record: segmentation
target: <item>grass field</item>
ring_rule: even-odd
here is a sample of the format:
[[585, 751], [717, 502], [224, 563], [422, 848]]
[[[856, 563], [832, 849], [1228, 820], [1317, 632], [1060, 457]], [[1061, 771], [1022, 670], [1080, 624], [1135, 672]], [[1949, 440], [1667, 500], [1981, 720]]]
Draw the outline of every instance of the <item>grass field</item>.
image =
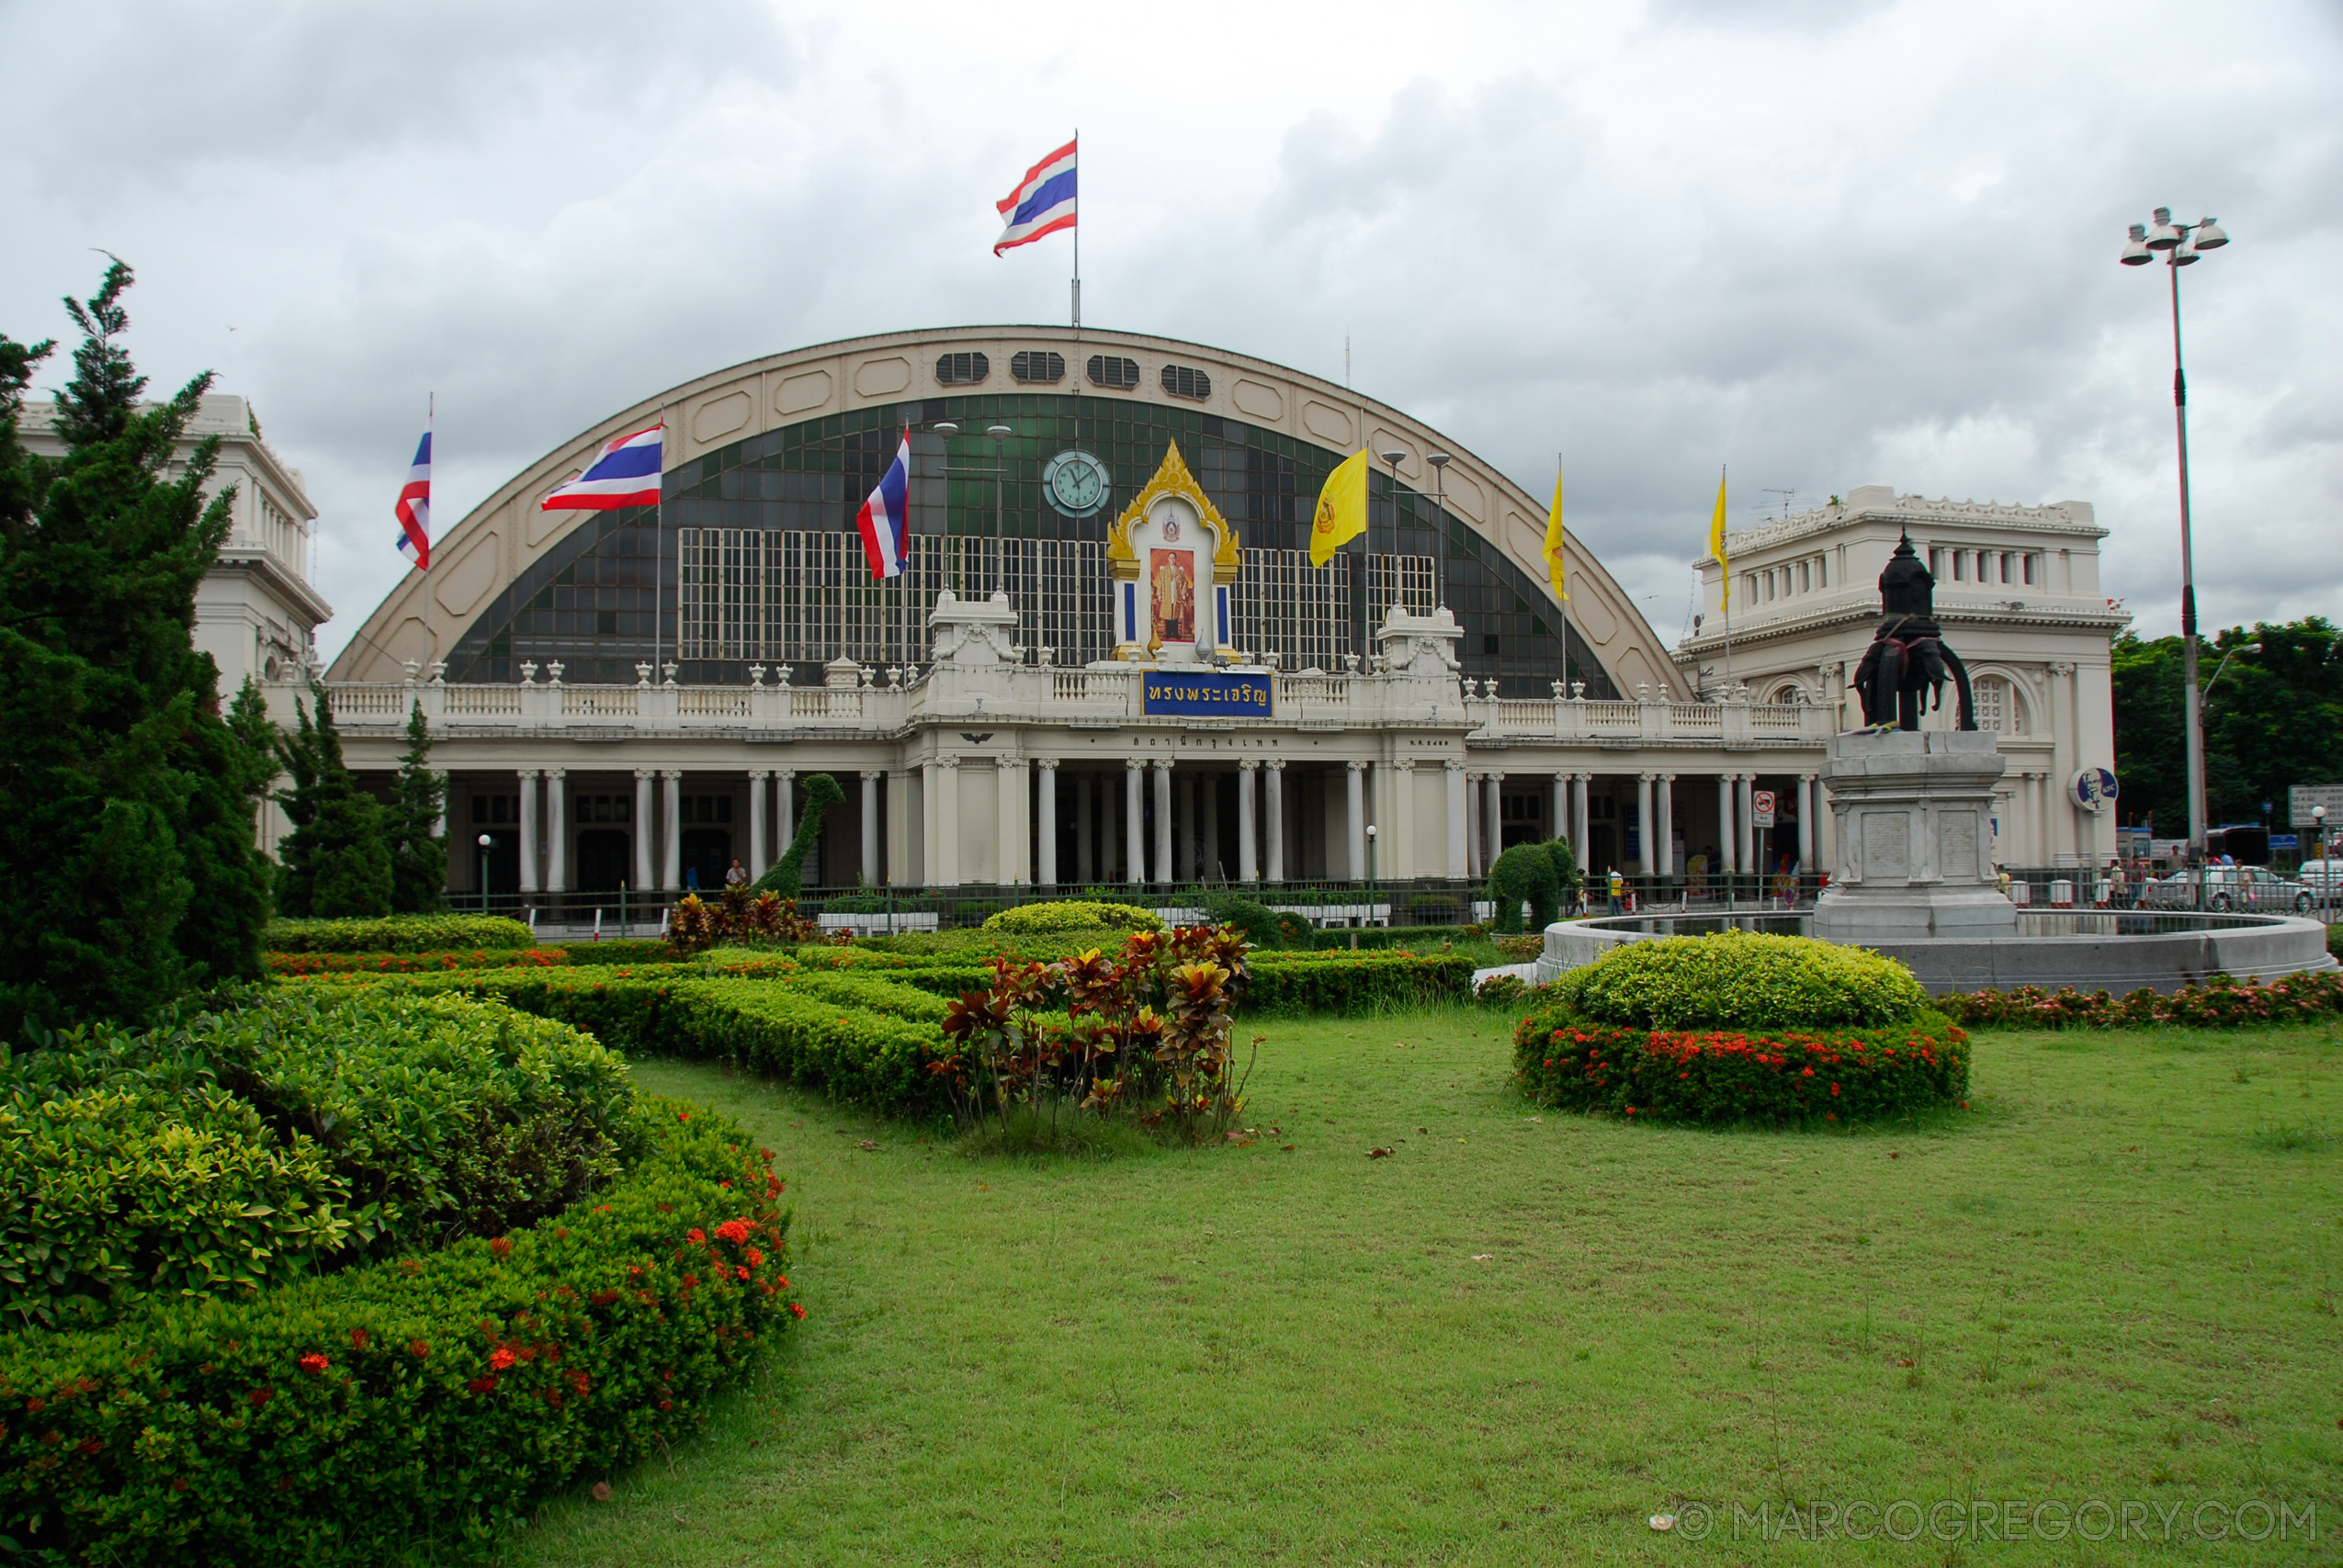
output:
[[[723, 1106], [760, 1133], [792, 1179], [808, 1333], [667, 1462], [614, 1478], [615, 1498], [560, 1503], [527, 1529], [514, 1559], [534, 1564], [1456, 1562], [2335, 1561], [2342, 1537], [2343, 1048], [2331, 1031], [1980, 1036], [1972, 1109], [1922, 1127], [1834, 1134], [1704, 1133], [1531, 1113], [1507, 1092], [1507, 1021], [1461, 1009], [1371, 1019], [1272, 1022], [1247, 1121], [1265, 1134], [1252, 1146], [1084, 1162], [980, 1161], [760, 1082], [653, 1061], [637, 1067], [648, 1086]], [[2103, 1541], [2007, 1540], [2006, 1504], [2076, 1506], [2094, 1498], [2131, 1513], [2079, 1517]], [[2238, 1522], [2263, 1543], [2189, 1540], [2252, 1498], [2316, 1513], [2317, 1544], [2248, 1508]], [[1890, 1540], [1861, 1508], [1910, 1499], [1963, 1539]], [[1783, 1501], [1841, 1509], [1828, 1544], [1785, 1538]]]

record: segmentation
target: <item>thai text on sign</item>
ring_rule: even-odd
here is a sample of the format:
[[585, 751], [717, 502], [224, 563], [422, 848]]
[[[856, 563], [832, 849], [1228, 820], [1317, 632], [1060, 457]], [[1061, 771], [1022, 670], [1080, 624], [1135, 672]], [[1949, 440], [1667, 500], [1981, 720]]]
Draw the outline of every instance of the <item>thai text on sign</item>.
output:
[[1143, 712], [1151, 715], [1267, 717], [1273, 713], [1272, 682], [1266, 673], [1235, 674], [1215, 671], [1179, 673], [1149, 671], [1143, 678]]

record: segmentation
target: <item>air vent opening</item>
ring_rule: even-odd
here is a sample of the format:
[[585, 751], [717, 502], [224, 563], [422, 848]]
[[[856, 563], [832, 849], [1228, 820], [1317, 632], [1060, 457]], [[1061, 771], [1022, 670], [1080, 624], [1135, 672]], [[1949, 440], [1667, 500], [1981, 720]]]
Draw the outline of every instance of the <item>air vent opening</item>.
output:
[[1165, 392], [1172, 396], [1200, 400], [1208, 399], [1211, 394], [1211, 382], [1205, 373], [1189, 367], [1167, 365], [1161, 370], [1161, 384]]
[[936, 363], [935, 378], [940, 385], [959, 386], [981, 383], [990, 376], [989, 357], [979, 351], [942, 355]]
[[1013, 355], [1011, 368], [1013, 380], [1024, 384], [1053, 384], [1061, 380], [1066, 373], [1063, 355], [1050, 351], [1019, 351]]
[[1139, 384], [1139, 368], [1136, 361], [1128, 358], [1101, 355], [1091, 356], [1087, 366], [1088, 379], [1094, 385], [1103, 388], [1126, 390], [1135, 389]]

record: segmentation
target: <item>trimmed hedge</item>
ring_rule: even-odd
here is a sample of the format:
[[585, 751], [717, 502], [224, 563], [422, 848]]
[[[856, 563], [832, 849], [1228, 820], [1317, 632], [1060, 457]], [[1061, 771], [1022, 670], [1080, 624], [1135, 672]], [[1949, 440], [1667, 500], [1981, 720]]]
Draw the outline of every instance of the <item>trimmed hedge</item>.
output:
[[1872, 1120], [1965, 1102], [1969, 1080], [1968, 1036], [1942, 1015], [1930, 1014], [1871, 1030], [1819, 1032], [1652, 1030], [1601, 1024], [1556, 1005], [1532, 1012], [1516, 1027], [1516, 1085], [1532, 1102], [1561, 1109], [1715, 1125], [1746, 1122], [1783, 1124]]
[[269, 973], [280, 977], [300, 977], [331, 973], [391, 974], [506, 967], [549, 967], [571, 964], [570, 953], [561, 948], [425, 953], [270, 953], [264, 955]]
[[663, 940], [631, 938], [590, 942], [576, 942], [559, 944], [559, 950], [568, 953], [568, 963], [578, 965], [628, 965], [679, 962], [686, 957]]
[[1727, 931], [1712, 935], [1629, 942], [1560, 977], [1551, 987], [1557, 1001], [1592, 1021], [1643, 1028], [1805, 1029], [1884, 1025], [1932, 1011], [1930, 998], [1906, 965], [1865, 950], [1799, 937]]
[[2035, 987], [1950, 995], [1937, 998], [1936, 1005], [1948, 1016], [1966, 1025], [2035, 1029], [2154, 1027], [2160, 1026], [2205, 1027], [2330, 1022], [2343, 1012], [2343, 973], [2327, 971], [2283, 977], [2266, 986], [2252, 978], [2241, 983], [2225, 975], [2216, 975], [2202, 987], [2191, 986], [2168, 996], [2142, 987], [2117, 998], [2105, 989], [2087, 994], [2069, 987], [2054, 993]]
[[530, 948], [536, 942], [535, 933], [522, 921], [498, 917], [444, 914], [428, 916], [398, 916], [377, 919], [273, 919], [263, 931], [261, 948], [269, 953], [424, 953], [452, 950]]
[[950, 1004], [946, 997], [905, 982], [850, 972], [808, 973], [789, 982], [787, 988], [793, 994], [839, 1002], [918, 1022], [940, 1024]]
[[1129, 905], [1085, 900], [1063, 900], [1019, 906], [990, 916], [983, 923], [982, 930], [998, 934], [1048, 934], [1099, 930], [1133, 931], [1161, 931], [1165, 922], [1151, 910]]
[[645, 1099], [657, 1108], [654, 1150], [619, 1185], [551, 1225], [272, 1290], [253, 1300], [171, 1306], [115, 1330], [14, 1334], [0, 1342], [0, 1532], [35, 1561], [180, 1564], [348, 1565], [485, 1560], [543, 1498], [666, 1447], [703, 1419], [708, 1393], [801, 1313], [783, 1271], [787, 1216], [775, 1205], [781, 1185], [739, 1128], [721, 1119]]
[[1274, 953], [1250, 954], [1251, 970], [1240, 1004], [1240, 1012], [1303, 1011], [1323, 1013], [1350, 1013], [1464, 999], [1469, 998], [1475, 964], [1470, 958], [1436, 954], [1421, 956], [1401, 953]]

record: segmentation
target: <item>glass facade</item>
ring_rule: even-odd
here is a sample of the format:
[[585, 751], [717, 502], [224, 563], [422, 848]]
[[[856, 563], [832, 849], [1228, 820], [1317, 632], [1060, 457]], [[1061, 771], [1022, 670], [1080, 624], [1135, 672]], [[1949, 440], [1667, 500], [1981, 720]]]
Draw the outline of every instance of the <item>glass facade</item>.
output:
[[[924, 610], [941, 587], [971, 595], [1006, 590], [1026, 622], [1020, 640], [1058, 649], [1060, 663], [1104, 657], [1112, 647], [1104, 547], [1111, 523], [1177, 441], [1196, 480], [1239, 531], [1246, 563], [1232, 597], [1240, 648], [1276, 652], [1285, 667], [1338, 667], [1346, 656], [1372, 653], [1372, 629], [1395, 597], [1419, 609], [1444, 598], [1466, 629], [1459, 653], [1467, 676], [1498, 678], [1504, 696], [1539, 699], [1564, 672], [1548, 596], [1491, 542], [1385, 472], [1372, 480], [1369, 531], [1321, 571], [1307, 565], [1308, 514], [1324, 479], [1344, 455], [1210, 413], [1092, 394], [1011, 391], [876, 407], [791, 425], [729, 445], [666, 473], [663, 506], [591, 514], [489, 604], [456, 645], [447, 678], [464, 682], [516, 681], [521, 660], [562, 661], [568, 683], [633, 683], [638, 665], [675, 663], [685, 683], [746, 683], [751, 664], [789, 664], [796, 684], [819, 684], [821, 664], [843, 653], [872, 665], [925, 660]], [[914, 429], [909, 570], [884, 584], [870, 579], [853, 519], [894, 453], [899, 429], [942, 420], [961, 425], [951, 439]], [[1114, 481], [1108, 502], [1087, 519], [1064, 518], [1043, 499], [1040, 475], [1053, 456], [1076, 447], [1101, 458]], [[1596, 698], [1615, 694], [1574, 629], [1569, 672]], [[998, 445], [979, 433], [999, 423], [1016, 432]]]

